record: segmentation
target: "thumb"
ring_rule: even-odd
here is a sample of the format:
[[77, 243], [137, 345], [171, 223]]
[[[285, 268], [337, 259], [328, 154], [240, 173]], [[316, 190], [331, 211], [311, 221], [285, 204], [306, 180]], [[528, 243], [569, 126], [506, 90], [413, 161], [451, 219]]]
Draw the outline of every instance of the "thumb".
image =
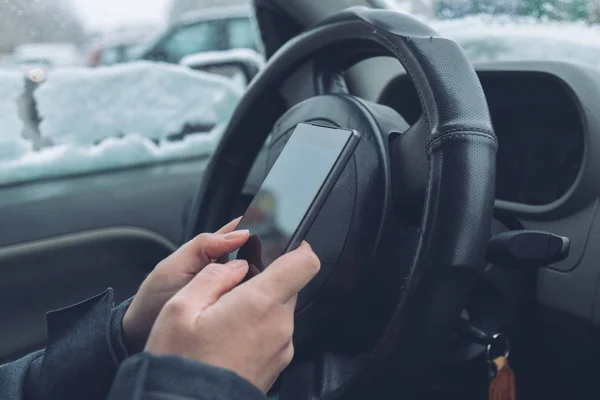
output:
[[173, 301], [181, 300], [188, 304], [194, 304], [198, 312], [202, 311], [211, 306], [218, 301], [220, 297], [227, 293], [237, 286], [244, 278], [248, 270], [248, 263], [244, 260], [234, 260], [224, 264], [220, 264], [214, 263], [210, 264], [203, 269], [182, 289], [174, 296]]

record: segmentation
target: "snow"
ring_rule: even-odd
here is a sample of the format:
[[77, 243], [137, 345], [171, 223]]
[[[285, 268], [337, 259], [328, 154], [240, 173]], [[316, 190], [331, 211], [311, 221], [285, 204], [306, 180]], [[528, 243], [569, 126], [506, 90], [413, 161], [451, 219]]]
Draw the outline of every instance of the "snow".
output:
[[[243, 93], [242, 83], [217, 75], [191, 70], [185, 66], [140, 62], [95, 69], [74, 68], [53, 70], [34, 94], [41, 121], [40, 135], [56, 145], [36, 152], [30, 151], [31, 147], [21, 136], [23, 129], [17, 101], [24, 89], [23, 74], [5, 71], [0, 73], [0, 185], [86, 173], [113, 170], [210, 155], [216, 147], [227, 123]], [[505, 17], [473, 16], [454, 20], [424, 20], [443, 36], [450, 37], [462, 45], [473, 61], [512, 60], [556, 60], [582, 63], [596, 67], [600, 65], [600, 28], [579, 23], [540, 22], [529, 19]], [[183, 64], [209, 63], [249, 56], [251, 50], [233, 50], [224, 54], [200, 54], [187, 58]], [[174, 142], [168, 138], [193, 125], [216, 125], [209, 133], [194, 133]]]
[[18, 100], [24, 90], [24, 78], [22, 74], [15, 72], [4, 71], [0, 70], [0, 160], [6, 160], [17, 159], [27, 152], [31, 147], [21, 136], [23, 129], [23, 123], [19, 115]]
[[224, 51], [205, 52], [188, 55], [181, 60], [180, 64], [188, 66], [197, 66], [212, 65], [222, 63], [240, 61], [255, 65], [259, 69], [263, 67], [265, 63], [264, 56], [251, 49], [241, 49], [232, 49]]
[[14, 184], [16, 183], [103, 171], [117, 170], [129, 167], [135, 167], [154, 164], [171, 160], [186, 159], [201, 156], [208, 156], [214, 152], [226, 125], [222, 124], [214, 128], [210, 133], [189, 135], [180, 141], [155, 143], [140, 135], [131, 135], [121, 138], [110, 138], [95, 146], [83, 146], [70, 144], [51, 147], [38, 152], [30, 152], [24, 155], [20, 159], [0, 161], [0, 185]]
[[473, 62], [540, 60], [565, 61], [596, 67], [600, 66], [600, 27], [577, 22], [558, 22], [546, 21], [542, 22], [529, 18], [477, 15], [464, 18], [451, 20], [425, 20], [439, 33], [458, 42], [465, 50]]
[[[190, 70], [186, 67], [142, 62], [95, 69], [63, 69], [50, 72], [47, 81], [38, 88], [34, 94], [42, 121], [40, 125], [41, 136], [52, 140], [56, 145], [35, 152], [22, 150], [17, 157], [0, 158], [0, 185], [154, 164], [161, 162], [207, 156], [213, 153], [228, 121], [244, 91], [228, 78]], [[191, 133], [178, 140], [168, 139], [171, 135], [180, 133], [188, 124], [210, 124], [215, 126], [209, 133]], [[24, 143], [19, 137], [22, 127], [13, 101], [17, 119], [11, 122], [16, 125], [18, 133], [7, 137], [12, 144]], [[22, 91], [22, 75], [12, 74], [13, 82], [21, 82], [20, 86], [10, 88], [15, 96]], [[2, 123], [2, 134], [15, 131], [4, 129], [9, 125]], [[6, 92], [0, 85], [0, 94]]]
[[[566, 22], [546, 20], [541, 21], [531, 17], [504, 15], [473, 15], [462, 18], [440, 20], [412, 14], [412, 16], [429, 25], [442, 35], [458, 42], [465, 50], [472, 62], [541, 60], [571, 62], [598, 68], [600, 64], [600, 25], [589, 25], [583, 21], [575, 22]], [[391, 0], [375, 0], [389, 8], [406, 14], [410, 8], [410, 2]]]
[[106, 138], [133, 134], [152, 139], [161, 139], [180, 133], [186, 125], [197, 125], [212, 126], [229, 118], [244, 90], [226, 78], [189, 69], [183, 66], [146, 62], [137, 62], [93, 69], [79, 68], [60, 69], [50, 72], [46, 82], [35, 93], [38, 111], [42, 120], [40, 127], [41, 135], [59, 144], [93, 145]]
[[[254, 66], [257, 71], [263, 68], [265, 64], [265, 60], [264, 56], [254, 50], [241, 48], [223, 51], [205, 52], [189, 55], [183, 58], [180, 62], [181, 65], [184, 65], [193, 69], [200, 68], [207, 66], [217, 66], [221, 64], [230, 64], [241, 63]], [[248, 82], [246, 77], [240, 66], [231, 79], [235, 85], [243, 89], [247, 88]]]
[[78, 65], [82, 65], [82, 58], [77, 48], [72, 43], [28, 43], [17, 46], [14, 51], [14, 57], [17, 62], [27, 62], [31, 60], [48, 60], [52, 65], [52, 67], [65, 67]]

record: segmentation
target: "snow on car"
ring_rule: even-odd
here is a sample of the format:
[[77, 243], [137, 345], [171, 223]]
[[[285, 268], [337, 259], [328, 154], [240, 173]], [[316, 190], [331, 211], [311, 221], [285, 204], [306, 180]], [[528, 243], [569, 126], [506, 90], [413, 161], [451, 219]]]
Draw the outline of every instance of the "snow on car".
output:
[[80, 68], [55, 70], [49, 75], [46, 83], [35, 92], [36, 105], [41, 119], [40, 129], [41, 135], [58, 143], [75, 143], [92, 145], [106, 138], [135, 134], [151, 139], [163, 139], [181, 133], [184, 129], [193, 130], [196, 126], [199, 131], [209, 129], [228, 118], [242, 94], [242, 89], [226, 78], [210, 74], [193, 71], [181, 66], [146, 62], [138, 62], [93, 69]]
[[[241, 88], [225, 77], [194, 71], [182, 66], [142, 62], [94, 69], [75, 68], [54, 70], [34, 94], [41, 122], [39, 128], [41, 136], [50, 140], [55, 144], [39, 151], [20, 152], [19, 156], [0, 160], [0, 167], [4, 172], [0, 177], [0, 185], [100, 171], [114, 170], [166, 161], [209, 155], [214, 152], [223, 131], [243, 92]], [[194, 126], [210, 127], [209, 132], [194, 132]], [[12, 135], [9, 139], [15, 143], [23, 141]], [[176, 140], [171, 136], [180, 134]], [[0, 125], [5, 133], [5, 125]]]
[[206, 72], [215, 73], [229, 77], [234, 83], [243, 88], [247, 86], [250, 80], [265, 66], [265, 59], [263, 55], [254, 50], [250, 49], [239, 48], [222, 51], [206, 52], [195, 53], [182, 58], [179, 64], [184, 65], [195, 70], [202, 70], [208, 67]]
[[19, 114], [18, 102], [24, 91], [24, 80], [23, 75], [17, 72], [0, 71], [0, 161], [17, 159], [27, 152], [32, 147], [21, 137], [24, 125]]
[[223, 132], [223, 125], [219, 125], [208, 134], [195, 134], [187, 136], [181, 141], [156, 144], [144, 137], [136, 134], [126, 136], [122, 138], [110, 138], [95, 146], [90, 147], [71, 144], [61, 145], [45, 149], [41, 151], [25, 153], [21, 158], [14, 160], [0, 161], [0, 167], [5, 172], [0, 177], [0, 185], [4, 185], [35, 180], [69, 176], [101, 171], [120, 170], [124, 168], [155, 164], [160, 162], [185, 159], [213, 153]]

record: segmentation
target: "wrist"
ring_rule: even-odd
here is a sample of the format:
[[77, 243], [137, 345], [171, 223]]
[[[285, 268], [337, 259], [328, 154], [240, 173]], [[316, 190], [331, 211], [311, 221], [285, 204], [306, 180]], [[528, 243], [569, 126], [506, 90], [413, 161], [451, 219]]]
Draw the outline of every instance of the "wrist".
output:
[[128, 312], [131, 298], [112, 309], [111, 322], [111, 327], [110, 331], [112, 346], [118, 361], [122, 361], [126, 358], [135, 353], [134, 348], [128, 344], [127, 335], [126, 335], [124, 322], [125, 320], [125, 316]]
[[123, 318], [122, 325], [123, 329], [122, 330], [124, 343], [128, 351], [129, 355], [133, 355], [139, 353], [144, 349], [147, 338], [145, 336], [141, 331], [140, 333], [140, 327], [134, 323], [135, 318], [132, 317], [132, 311], [128, 309]]

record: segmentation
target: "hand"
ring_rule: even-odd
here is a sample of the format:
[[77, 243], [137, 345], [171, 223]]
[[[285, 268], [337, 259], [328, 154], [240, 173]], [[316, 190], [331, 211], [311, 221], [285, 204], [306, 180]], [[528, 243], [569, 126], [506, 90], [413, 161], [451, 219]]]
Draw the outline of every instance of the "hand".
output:
[[128, 350], [132, 353], [141, 351], [144, 347], [151, 329], [160, 311], [167, 301], [194, 278], [202, 269], [215, 260], [240, 248], [248, 239], [249, 235], [248, 231], [234, 231], [239, 222], [240, 217], [226, 225], [214, 234], [204, 233], [199, 235], [184, 245], [166, 259], [160, 262], [144, 281], [124, 316], [123, 323], [123, 328], [125, 340]]
[[184, 288], [168, 301], [158, 316], [147, 343], [146, 350], [153, 353], [176, 355], [233, 371], [266, 393], [283, 370], [291, 362], [294, 350], [292, 340], [295, 307], [298, 293], [319, 271], [320, 261], [305, 241], [299, 248], [279, 258], [257, 276], [238, 286], [248, 271], [247, 261], [236, 260], [223, 264], [211, 264], [205, 268]]

